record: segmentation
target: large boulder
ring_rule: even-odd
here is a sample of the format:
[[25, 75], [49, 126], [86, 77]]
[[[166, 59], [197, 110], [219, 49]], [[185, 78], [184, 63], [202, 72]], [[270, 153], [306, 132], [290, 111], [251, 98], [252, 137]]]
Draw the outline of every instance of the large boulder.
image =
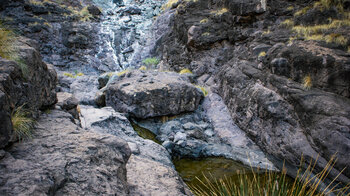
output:
[[173, 164], [172, 165], [171, 157], [165, 148], [150, 140], [142, 138], [134, 131], [128, 119], [122, 114], [114, 111], [112, 107], [94, 108], [91, 106], [81, 106], [81, 119], [83, 128], [106, 134], [112, 134], [127, 141], [132, 153], [126, 166], [127, 172], [127, 179], [129, 186], [130, 195], [172, 195], [176, 196], [185, 195], [190, 195], [189, 190], [176, 171]]
[[128, 195], [128, 186], [126, 172], [126, 164], [131, 153], [127, 143], [115, 136], [107, 134], [102, 134], [83, 130], [76, 125], [71, 120], [71, 115], [61, 110], [52, 110], [50, 114], [43, 114], [38, 122], [40, 126], [35, 131], [33, 137], [34, 139], [15, 144], [9, 148], [3, 157], [0, 161], [0, 194], [3, 195]]
[[8, 118], [9, 115], [14, 108], [23, 105], [30, 108], [34, 116], [37, 116], [39, 109], [44, 109], [56, 103], [57, 101], [55, 89], [57, 80], [57, 76], [53, 67], [43, 62], [34, 42], [28, 39], [23, 38], [19, 38], [17, 42], [14, 43], [15, 47], [18, 48], [18, 58], [22, 60], [19, 62], [11, 61], [6, 59], [0, 58], [0, 95], [1, 99], [0, 108], [0, 112], [4, 117], [3, 129], [1, 129], [0, 138], [0, 148], [4, 147], [7, 143], [12, 134], [12, 125]]
[[191, 83], [187, 77], [179, 74], [170, 72], [144, 71], [132, 71], [120, 77], [109, 85], [106, 91], [106, 104], [112, 106], [117, 112], [128, 113], [132, 116], [138, 118], [144, 118], [168, 115], [175, 115], [184, 112], [194, 111], [197, 107], [203, 97], [203, 93]]

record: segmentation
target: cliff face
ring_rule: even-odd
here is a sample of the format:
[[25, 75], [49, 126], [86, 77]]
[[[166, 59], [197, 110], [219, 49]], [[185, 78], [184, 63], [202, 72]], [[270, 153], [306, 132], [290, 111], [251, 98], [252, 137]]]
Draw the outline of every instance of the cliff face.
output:
[[13, 47], [18, 48], [18, 58], [22, 60], [19, 62], [11, 61], [0, 57], [0, 94], [1, 98], [0, 107], [1, 109], [0, 148], [5, 146], [13, 135], [10, 117], [11, 112], [17, 107], [24, 105], [32, 111], [34, 116], [37, 117], [39, 113], [39, 109], [44, 109], [56, 103], [57, 101], [55, 88], [57, 81], [57, 75], [52, 65], [49, 65], [43, 62], [34, 42], [33, 41], [22, 37], [17, 40]]
[[266, 152], [279, 160], [285, 160], [292, 165], [297, 165], [302, 155], [309, 161], [320, 155], [317, 167], [322, 169], [328, 160], [336, 153], [338, 158], [333, 176], [345, 167], [347, 167], [340, 179], [344, 182], [349, 182], [350, 171], [349, 166], [350, 132], [350, 54], [349, 48], [350, 42], [349, 1], [329, 1], [329, 6], [318, 2], [298, 1], [208, 1], [180, 1], [171, 5], [170, 9], [157, 18], [154, 28], [163, 30], [155, 32], [153, 36], [158, 44], [152, 49], [163, 55], [164, 64], [171, 69], [179, 70], [183, 68], [189, 68], [197, 75], [198, 81], [208, 86], [223, 97], [235, 122], [243, 130]]

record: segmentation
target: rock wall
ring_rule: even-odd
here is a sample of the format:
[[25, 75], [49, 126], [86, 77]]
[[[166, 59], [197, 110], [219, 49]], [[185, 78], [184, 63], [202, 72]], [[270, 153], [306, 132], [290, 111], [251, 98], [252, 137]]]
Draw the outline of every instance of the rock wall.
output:
[[22, 60], [19, 62], [10, 61], [2, 58], [0, 58], [0, 90], [1, 100], [0, 105], [2, 118], [1, 119], [2, 123], [1, 124], [0, 147], [4, 147], [12, 135], [12, 124], [10, 118], [10, 114], [14, 108], [23, 105], [31, 110], [34, 117], [37, 117], [39, 109], [44, 109], [56, 103], [57, 101], [55, 89], [57, 81], [57, 75], [52, 65], [48, 65], [42, 61], [40, 54], [37, 50], [35, 42], [31, 40], [23, 38], [19, 38], [15, 44], [15, 46], [18, 50], [18, 58]]
[[[307, 18], [302, 19], [293, 16], [295, 12], [311, 4], [305, 1], [292, 2], [288, 1], [207, 1], [179, 2], [163, 13], [155, 23], [155, 27], [163, 28], [162, 33], [155, 31], [154, 38], [160, 43], [152, 48], [162, 55], [164, 64], [174, 71], [189, 67], [197, 77], [198, 81], [206, 85], [223, 97], [236, 124], [249, 135], [252, 140], [258, 144], [260, 148], [274, 157], [276, 162], [286, 160], [288, 164], [297, 166], [303, 154], [308, 162], [320, 155], [316, 168], [321, 170], [336, 152], [338, 159], [335, 169], [330, 176], [334, 177], [346, 166], [347, 168], [340, 177], [340, 181], [348, 183], [350, 175], [349, 164], [350, 157], [348, 153], [350, 146], [349, 127], [350, 117], [349, 92], [350, 86], [349, 73], [350, 63], [349, 54], [347, 50], [348, 42], [344, 46], [322, 41], [309, 41], [300, 37], [293, 41], [292, 37], [297, 35], [291, 28], [287, 28], [281, 24], [286, 19], [292, 19], [296, 25]], [[348, 25], [333, 31], [349, 40], [350, 30]], [[328, 21], [316, 21], [311, 21], [311, 24], [324, 24]], [[317, 13], [317, 8], [308, 10], [308, 14]], [[329, 18], [334, 16], [328, 13]], [[345, 4], [343, 9], [348, 9]]]

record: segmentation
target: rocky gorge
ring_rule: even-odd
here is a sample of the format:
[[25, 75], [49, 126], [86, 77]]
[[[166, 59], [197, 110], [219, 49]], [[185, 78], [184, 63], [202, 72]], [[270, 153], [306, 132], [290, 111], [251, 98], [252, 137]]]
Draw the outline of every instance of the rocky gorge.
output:
[[[285, 170], [291, 178], [297, 178], [302, 159], [307, 165], [313, 164], [315, 174], [323, 170], [333, 158], [337, 159], [327, 177], [320, 186], [322, 191], [333, 179], [342, 187], [350, 182], [350, 4], [347, 0], [296, 1], [282, 0], [196, 0], [192, 1], [114, 0], [14, 0], [2, 0], [0, 7], [1, 28], [0, 37], [0, 195], [193, 195], [179, 169], [186, 159], [218, 158], [233, 161], [243, 167], [260, 168], [276, 172]], [[23, 135], [17, 117], [28, 119], [30, 131]], [[19, 113], [23, 107], [25, 112]]]

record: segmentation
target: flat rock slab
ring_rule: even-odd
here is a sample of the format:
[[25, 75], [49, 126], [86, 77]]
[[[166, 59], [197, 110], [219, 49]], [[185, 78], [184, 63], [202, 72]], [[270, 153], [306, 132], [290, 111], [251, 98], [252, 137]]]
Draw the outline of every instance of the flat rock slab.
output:
[[143, 71], [136, 70], [125, 74], [114, 81], [109, 86], [106, 91], [106, 104], [113, 107], [117, 112], [127, 113], [136, 118], [144, 118], [168, 115], [175, 115], [184, 112], [194, 111], [198, 106], [204, 94], [190, 82], [187, 76], [186, 76], [171, 72]]
[[71, 115], [61, 110], [54, 110], [49, 114], [44, 114], [40, 119], [32, 139], [21, 143], [17, 143], [10, 147], [0, 159], [0, 195], [122, 195], [128, 195], [128, 186], [126, 172], [126, 164], [131, 153], [127, 143], [123, 140], [117, 137], [112, 135], [83, 130], [71, 122]]

